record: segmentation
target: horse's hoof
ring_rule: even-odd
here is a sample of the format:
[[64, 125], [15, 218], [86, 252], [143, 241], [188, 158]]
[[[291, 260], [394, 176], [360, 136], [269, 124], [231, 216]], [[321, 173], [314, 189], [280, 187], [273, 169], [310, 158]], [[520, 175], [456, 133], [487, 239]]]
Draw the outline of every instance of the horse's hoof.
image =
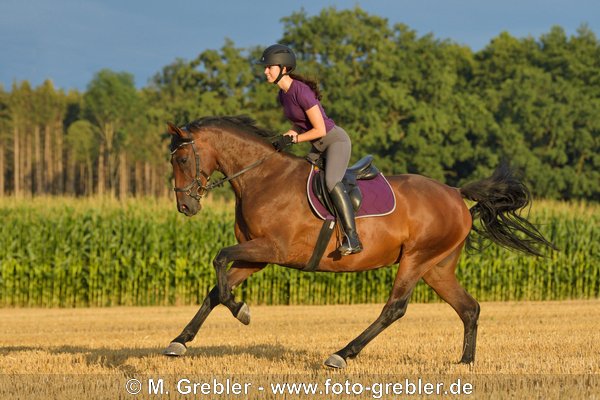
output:
[[244, 302], [238, 311], [236, 317], [239, 321], [245, 325], [248, 325], [250, 322], [250, 310], [248, 306], [247, 306]]
[[324, 364], [329, 367], [339, 369], [345, 368], [347, 365], [346, 361], [340, 356], [336, 354], [332, 354], [325, 362]]
[[184, 344], [177, 342], [171, 342], [169, 346], [163, 351], [163, 355], [174, 357], [177, 357], [182, 356], [186, 353], [187, 349], [187, 348]]

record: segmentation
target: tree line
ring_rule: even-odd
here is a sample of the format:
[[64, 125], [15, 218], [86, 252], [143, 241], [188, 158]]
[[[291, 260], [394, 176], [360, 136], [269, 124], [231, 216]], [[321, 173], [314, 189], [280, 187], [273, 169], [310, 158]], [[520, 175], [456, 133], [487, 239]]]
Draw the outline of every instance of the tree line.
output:
[[[327, 8], [312, 16], [301, 10], [283, 19], [283, 32], [280, 42], [291, 46], [297, 53], [299, 73], [317, 79], [324, 95], [322, 102], [329, 116], [348, 131], [353, 140], [353, 159], [374, 153], [378, 167], [386, 174], [419, 173], [455, 186], [490, 175], [503, 158], [520, 171], [534, 195], [545, 198], [600, 200], [600, 158], [598, 134], [600, 130], [600, 44], [594, 32], [584, 24], [570, 37], [557, 25], [538, 38], [517, 38], [504, 31], [478, 52], [450, 40], [439, 40], [431, 34], [420, 36], [404, 24], [391, 25], [385, 18], [367, 13], [358, 7], [350, 10]], [[27, 81], [15, 82], [9, 90], [0, 87], [0, 195], [58, 195], [163, 196], [169, 192], [170, 168], [164, 134], [166, 121], [183, 124], [203, 116], [248, 114], [273, 132], [284, 132], [288, 126], [276, 101], [276, 87], [266, 84], [262, 68], [255, 64], [266, 44], [241, 49], [228, 39], [220, 49], [205, 50], [192, 60], [178, 59], [162, 68], [145, 87], [137, 89], [131, 73], [99, 70], [83, 93], [73, 90], [66, 92], [47, 81], [35, 89]], [[308, 149], [300, 146], [292, 150], [300, 155]]]

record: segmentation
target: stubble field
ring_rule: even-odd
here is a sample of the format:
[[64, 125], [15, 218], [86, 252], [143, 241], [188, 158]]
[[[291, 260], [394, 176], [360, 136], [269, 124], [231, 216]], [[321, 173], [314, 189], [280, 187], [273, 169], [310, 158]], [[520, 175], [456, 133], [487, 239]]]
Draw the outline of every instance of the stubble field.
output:
[[[0, 399], [39, 399], [228, 398], [258, 398], [263, 399], [306, 398], [352, 399], [357, 398], [543, 398], [600, 399], [600, 300], [583, 301], [482, 303], [476, 362], [471, 366], [457, 364], [462, 348], [462, 323], [446, 303], [410, 304], [406, 316], [374, 340], [345, 370], [333, 371], [321, 366], [324, 360], [355, 337], [373, 321], [380, 311], [381, 305], [307, 306], [251, 306], [252, 323], [244, 327], [223, 307], [216, 308], [183, 358], [168, 358], [159, 353], [181, 330], [196, 311], [196, 307], [125, 307], [70, 309], [0, 308]], [[274, 394], [273, 385], [284, 383], [312, 384], [315, 394]], [[138, 395], [129, 395], [128, 390], [142, 390]]]

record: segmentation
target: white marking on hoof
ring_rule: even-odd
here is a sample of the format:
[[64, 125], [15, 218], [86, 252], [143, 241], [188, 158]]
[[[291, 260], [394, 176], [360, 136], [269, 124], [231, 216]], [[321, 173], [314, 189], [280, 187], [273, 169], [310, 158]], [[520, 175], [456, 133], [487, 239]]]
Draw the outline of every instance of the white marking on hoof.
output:
[[250, 322], [250, 310], [248, 306], [244, 303], [238, 312], [236, 316], [237, 319], [245, 325], [248, 325]]
[[332, 354], [325, 362], [324, 364], [329, 367], [339, 369], [345, 368], [347, 365], [346, 361], [340, 356], [336, 354]]
[[175, 357], [183, 356], [186, 353], [187, 349], [185, 345], [178, 342], [171, 342], [169, 346], [163, 351], [163, 355]]

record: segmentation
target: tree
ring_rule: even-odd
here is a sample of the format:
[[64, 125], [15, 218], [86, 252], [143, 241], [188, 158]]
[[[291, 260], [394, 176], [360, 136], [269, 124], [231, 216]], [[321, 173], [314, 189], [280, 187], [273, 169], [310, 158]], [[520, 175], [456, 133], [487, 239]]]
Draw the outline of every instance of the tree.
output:
[[[319, 80], [326, 112], [352, 136], [354, 160], [368, 153], [375, 155], [377, 166], [386, 174], [415, 173], [427, 175], [454, 186], [489, 175], [503, 157], [521, 170], [534, 195], [555, 198], [600, 200], [600, 44], [594, 32], [585, 24], [571, 37], [558, 25], [539, 38], [517, 38], [503, 31], [479, 52], [429, 34], [421, 36], [402, 23], [391, 26], [386, 18], [369, 14], [358, 7], [342, 11], [329, 7], [310, 17], [303, 9], [283, 19], [283, 33], [279, 42], [292, 46], [298, 56], [298, 73]], [[65, 179], [71, 192], [92, 194], [95, 182], [97, 194], [153, 195], [165, 193], [170, 171], [163, 134], [166, 121], [182, 125], [205, 115], [248, 114], [276, 134], [290, 128], [276, 100], [277, 87], [265, 83], [262, 67], [255, 66], [263, 47], [238, 48], [228, 39], [221, 48], [205, 50], [189, 61], [178, 59], [163, 68], [146, 88], [136, 91], [131, 74], [103, 70], [96, 74], [85, 93], [62, 93], [48, 81], [33, 91], [28, 82], [15, 83], [8, 94], [0, 90], [0, 193], [11, 190], [17, 195], [28, 193], [62, 193]], [[308, 144], [293, 147], [294, 153], [305, 154]], [[66, 149], [61, 144], [67, 126]], [[61, 165], [64, 159], [70, 164], [66, 171]], [[73, 190], [79, 178], [81, 187]]]
[[9, 98], [9, 111], [12, 124], [13, 142], [13, 192], [16, 197], [22, 196], [26, 191], [30, 191], [32, 187], [27, 187], [26, 182], [27, 167], [26, 164], [28, 159], [27, 154], [29, 147], [30, 139], [28, 133], [30, 125], [32, 90], [29, 82], [24, 81], [18, 86], [14, 82]]
[[561, 27], [554, 27], [549, 34], [543, 35], [539, 42], [531, 38], [518, 40], [505, 33], [494, 39], [486, 48], [475, 56], [478, 61], [471, 87], [485, 101], [486, 107], [494, 115], [499, 133], [495, 142], [497, 155], [511, 159], [516, 166], [523, 170], [526, 181], [537, 196], [566, 198], [581, 197], [593, 198], [598, 197], [597, 181], [599, 177], [597, 163], [599, 114], [597, 90], [587, 84], [595, 79], [593, 71], [594, 57], [599, 51], [598, 42], [585, 29], [581, 30], [583, 37], [568, 39]]
[[[134, 83], [134, 77], [128, 73], [119, 73], [104, 69], [96, 74], [84, 95], [84, 111], [87, 118], [99, 128], [100, 136], [100, 145], [98, 161], [98, 188], [97, 192], [100, 196], [105, 194], [105, 187], [107, 183], [111, 196], [114, 196], [116, 191], [116, 166], [120, 168], [127, 168], [126, 153], [122, 152], [120, 158], [115, 152], [119, 140], [124, 141], [126, 135], [123, 129], [128, 121], [134, 118], [138, 105], [138, 95]], [[121, 160], [118, 166], [117, 159]]]
[[7, 142], [9, 137], [10, 125], [9, 102], [9, 94], [5, 92], [3, 87], [0, 84], [0, 196], [4, 196], [6, 189], [5, 177], [6, 175], [6, 162]]
[[[66, 99], [63, 92], [55, 89], [52, 81], [46, 80], [40, 87], [36, 88], [32, 100], [33, 113], [31, 118], [34, 123], [34, 148], [36, 193], [60, 193], [64, 192], [63, 177], [64, 168], [63, 163], [63, 121], [66, 111]], [[40, 135], [40, 131], [43, 127], [43, 141]], [[43, 142], [43, 156], [40, 150]]]
[[66, 142], [70, 150], [72, 162], [72, 168], [76, 168], [79, 164], [79, 173], [80, 185], [79, 189], [75, 189], [75, 172], [72, 173], [73, 179], [68, 186], [71, 186], [73, 192], [88, 195], [93, 194], [94, 190], [93, 182], [94, 174], [93, 162], [97, 155], [99, 140], [100, 136], [96, 131], [99, 129], [86, 120], [79, 120], [70, 125], [67, 131]]
[[199, 93], [198, 81], [201, 79], [198, 73], [190, 63], [182, 59], [177, 59], [172, 63], [164, 67], [161, 72], [155, 75], [149, 87], [145, 89], [146, 95], [151, 107], [155, 107], [154, 112], [159, 113], [164, 117], [163, 124], [167, 121], [173, 122], [181, 125], [203, 115], [206, 110], [202, 110], [198, 99]]
[[153, 103], [156, 99], [156, 92], [145, 88], [140, 94], [143, 112], [139, 114], [141, 116], [132, 122], [135, 126], [128, 135], [127, 150], [134, 168], [133, 176], [134, 192], [136, 196], [161, 196], [165, 194], [169, 166], [166, 149], [168, 148], [167, 139], [164, 135], [166, 128], [166, 121], [172, 121], [171, 117], [167, 116], [161, 102]]
[[179, 59], [166, 67], [154, 77], [150, 89], [154, 94], [152, 103], [161, 104], [173, 121], [179, 124], [183, 124], [203, 116], [216, 115], [229, 115], [247, 112], [250, 103], [249, 88], [255, 77], [250, 60], [243, 55], [243, 50], [235, 47], [231, 40], [227, 40], [221, 50], [206, 50], [189, 62]]

